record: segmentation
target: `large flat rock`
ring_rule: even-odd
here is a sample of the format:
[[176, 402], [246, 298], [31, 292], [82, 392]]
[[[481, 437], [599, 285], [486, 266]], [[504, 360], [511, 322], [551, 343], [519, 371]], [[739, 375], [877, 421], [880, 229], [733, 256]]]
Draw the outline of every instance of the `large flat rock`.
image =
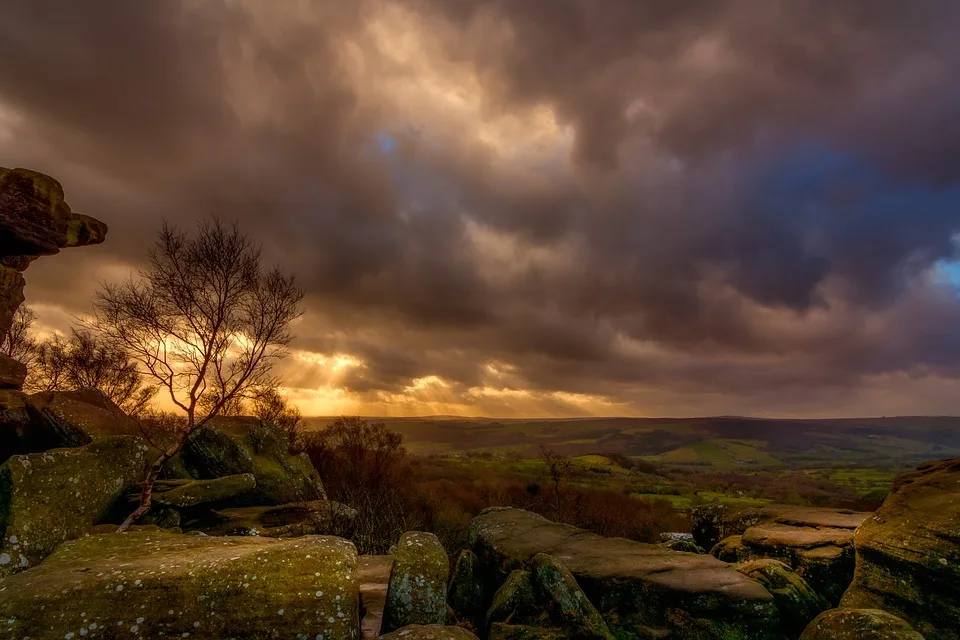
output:
[[187, 638], [194, 640], [301, 638], [332, 640], [355, 640], [359, 639], [357, 557], [354, 545], [340, 538], [312, 536], [282, 541], [257, 537], [207, 537], [154, 532], [91, 535], [65, 544], [38, 567], [0, 582], [0, 638], [40, 640], [94, 638]]
[[681, 633], [698, 629], [713, 637], [776, 638], [777, 614], [771, 594], [761, 585], [736, 571], [732, 566], [711, 556], [673, 551], [657, 545], [643, 544], [620, 538], [607, 538], [567, 525], [555, 523], [533, 513], [509, 508], [487, 509], [471, 523], [470, 546], [477, 557], [487, 601], [512, 570], [526, 567], [537, 553], [549, 553], [568, 568], [590, 600], [614, 629], [631, 635], [640, 627], [675, 630]]

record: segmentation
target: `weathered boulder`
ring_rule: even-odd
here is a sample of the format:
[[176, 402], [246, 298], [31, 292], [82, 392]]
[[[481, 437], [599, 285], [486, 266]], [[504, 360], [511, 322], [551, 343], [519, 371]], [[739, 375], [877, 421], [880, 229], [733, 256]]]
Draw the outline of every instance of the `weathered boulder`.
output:
[[553, 556], [539, 552], [530, 563], [530, 575], [534, 592], [539, 602], [543, 606], [552, 625], [564, 630], [570, 638], [604, 640], [613, 640], [613, 636], [597, 610], [583, 592], [570, 572]]
[[98, 440], [84, 447], [51, 450], [43, 453], [13, 456], [0, 467], [0, 577], [31, 567], [50, 554], [63, 542], [81, 536], [105, 514], [128, 486], [141, 479], [144, 471], [146, 444], [135, 436], [116, 436]]
[[31, 447], [38, 451], [60, 447], [76, 447], [88, 444], [98, 437], [122, 435], [142, 435], [139, 423], [128, 416], [102, 392], [96, 389], [88, 388], [72, 391], [52, 391], [37, 393], [28, 397], [26, 408], [31, 420], [26, 436]]
[[751, 526], [741, 537], [740, 553], [744, 559], [773, 558], [782, 560], [794, 569], [812, 588], [832, 605], [836, 605], [853, 578], [855, 559], [852, 529], [798, 527], [776, 523]]
[[73, 213], [65, 201], [62, 187], [58, 181], [42, 173], [20, 168], [8, 169], [0, 167], [0, 256], [31, 256], [56, 254], [62, 248], [102, 243], [108, 229], [105, 224], [88, 216]]
[[907, 622], [887, 612], [873, 609], [832, 609], [821, 614], [808, 626], [801, 636], [801, 640], [924, 640], [924, 636], [913, 630]]
[[724, 531], [739, 531], [721, 540], [711, 550], [711, 554], [719, 559], [730, 562], [767, 558], [782, 560], [794, 569], [822, 596], [835, 606], [852, 579], [854, 564], [853, 537], [855, 528], [871, 514], [853, 511], [777, 505], [734, 509], [711, 504], [709, 509], [699, 510], [700, 525], [695, 525], [695, 531], [704, 531], [708, 522], [710, 526], [718, 526]]
[[449, 561], [443, 546], [435, 535], [422, 532], [407, 532], [402, 535], [396, 546], [395, 558], [390, 577], [381, 633], [387, 633], [412, 624], [427, 625], [445, 623], [447, 612], [447, 584], [449, 576]]
[[483, 595], [480, 572], [476, 556], [468, 549], [464, 549], [459, 555], [455, 563], [448, 589], [448, 603], [459, 620], [465, 621], [475, 628], [480, 628], [484, 620]]
[[[532, 622], [538, 622], [541, 612], [537, 598], [534, 590], [530, 571], [517, 569], [511, 572], [505, 581], [495, 593], [486, 615], [484, 628], [489, 629], [493, 623], [508, 621], [514, 624], [528, 625]], [[537, 623], [533, 626], [542, 626]]]
[[754, 639], [777, 637], [778, 616], [772, 595], [760, 584], [739, 573], [729, 565], [711, 556], [676, 552], [657, 545], [639, 543], [620, 538], [607, 538], [567, 525], [554, 523], [536, 514], [512, 508], [493, 508], [483, 511], [471, 524], [469, 538], [472, 551], [477, 557], [485, 603], [489, 603], [497, 589], [514, 569], [527, 569], [537, 553], [549, 553], [568, 570], [615, 635], [634, 636], [642, 626], [651, 633], [680, 631], [691, 624], [709, 634], [703, 637]]
[[356, 510], [346, 505], [331, 501], [320, 500], [276, 506], [242, 507], [215, 510], [213, 514], [220, 521], [216, 524], [200, 528], [209, 535], [256, 535], [268, 537], [293, 537], [307, 535], [329, 533], [333, 530], [343, 529], [355, 519], [357, 514]]
[[288, 440], [283, 433], [265, 426], [258, 419], [250, 417], [219, 417], [212, 420], [192, 434], [180, 455], [185, 467], [194, 478], [211, 479], [229, 475], [249, 473], [256, 477], [256, 487], [245, 496], [247, 504], [254, 505], [274, 504], [279, 505], [302, 501], [325, 500], [326, 496], [320, 478], [306, 454], [290, 455]]
[[[170, 507], [187, 508], [205, 504], [220, 502], [238, 497], [256, 488], [256, 479], [251, 473], [226, 476], [210, 480], [174, 480], [158, 481], [155, 485], [153, 496], [153, 501], [157, 504]], [[139, 502], [139, 492], [134, 498]]]
[[774, 523], [805, 528], [821, 529], [821, 528], [853, 530], [871, 514], [849, 510], [783, 505], [739, 506], [722, 503], [711, 503], [693, 508], [691, 513], [693, 537], [697, 544], [706, 549], [711, 549], [722, 540], [728, 537], [742, 534], [751, 527], [762, 524]]
[[734, 535], [726, 538], [717, 543], [709, 552], [718, 559], [728, 563], [737, 563], [743, 560], [747, 557], [743, 549], [742, 539], [742, 535]]
[[855, 535], [856, 570], [853, 582], [841, 601], [843, 608], [882, 609], [901, 617], [930, 640], [957, 640], [960, 636], [960, 458], [925, 464], [896, 483], [893, 492], [877, 512], [860, 526]]
[[26, 366], [5, 354], [0, 354], [0, 390], [5, 390], [9, 389], [16, 390], [22, 388], [26, 378], [27, 372]]
[[444, 626], [439, 624], [427, 625], [412, 624], [380, 636], [381, 640], [478, 640], [477, 636], [463, 628], [452, 626]]
[[772, 559], [761, 559], [740, 564], [735, 567], [739, 572], [760, 583], [772, 594], [780, 615], [782, 628], [792, 636], [799, 635], [816, 616], [830, 608], [829, 603], [812, 589], [799, 575], [783, 562]]
[[220, 538], [142, 531], [88, 536], [65, 544], [38, 567], [8, 579], [0, 587], [0, 637], [21, 640], [100, 638], [188, 638], [192, 640], [220, 640], [228, 638], [302, 638], [332, 640], [355, 640], [359, 638], [358, 585], [354, 569], [358, 558], [354, 546], [344, 539], [329, 537], [306, 537], [282, 541], [255, 537]]

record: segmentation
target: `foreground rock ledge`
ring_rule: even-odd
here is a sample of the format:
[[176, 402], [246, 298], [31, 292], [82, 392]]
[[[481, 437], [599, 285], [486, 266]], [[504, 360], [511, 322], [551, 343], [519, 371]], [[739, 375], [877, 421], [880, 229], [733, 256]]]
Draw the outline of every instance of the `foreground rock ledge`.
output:
[[495, 508], [486, 510], [472, 522], [470, 532], [471, 547], [477, 559], [476, 573], [481, 577], [487, 603], [512, 570], [526, 568], [537, 553], [548, 553], [567, 567], [587, 596], [610, 626], [615, 635], [635, 636], [643, 633], [673, 631], [679, 636], [754, 639], [779, 637], [777, 611], [771, 594], [760, 584], [739, 573], [730, 565], [710, 556], [672, 551], [656, 545], [642, 544], [619, 538], [607, 538], [567, 525], [554, 523], [538, 515], [517, 509]]
[[92, 535], [66, 544], [36, 568], [0, 582], [0, 638], [22, 640], [101, 638], [188, 638], [195, 640], [282, 638], [353, 640], [359, 638], [358, 585], [354, 569], [358, 558], [354, 546], [346, 540], [325, 536], [310, 536], [282, 541], [255, 537], [210, 537], [144, 532]]

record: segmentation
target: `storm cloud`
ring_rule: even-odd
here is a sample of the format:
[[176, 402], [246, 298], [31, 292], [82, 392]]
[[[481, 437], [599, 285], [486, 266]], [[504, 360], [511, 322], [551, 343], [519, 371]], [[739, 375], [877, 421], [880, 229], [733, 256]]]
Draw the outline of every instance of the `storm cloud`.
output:
[[740, 413], [802, 415], [960, 412], [960, 303], [954, 271], [960, 235], [960, 5], [949, 0], [886, 1], [594, 0], [375, 0], [281, 3], [235, 0], [157, 2], [10, 0], [0, 7], [0, 165], [33, 167], [59, 178], [74, 209], [97, 216], [112, 228], [105, 245], [39, 261], [28, 270], [28, 299], [51, 329], [86, 311], [98, 281], [121, 277], [139, 265], [163, 217], [186, 227], [210, 213], [236, 220], [264, 246], [265, 256], [297, 274], [309, 293], [294, 355], [283, 367], [288, 391], [307, 413], [547, 415]]

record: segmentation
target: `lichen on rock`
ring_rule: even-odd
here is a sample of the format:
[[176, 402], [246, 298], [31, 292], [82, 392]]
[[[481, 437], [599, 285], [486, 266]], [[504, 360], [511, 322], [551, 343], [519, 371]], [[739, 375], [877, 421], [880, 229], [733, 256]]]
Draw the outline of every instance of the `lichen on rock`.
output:
[[390, 577], [381, 632], [387, 633], [412, 624], [427, 625], [445, 623], [447, 614], [447, 584], [449, 576], [449, 562], [446, 552], [439, 540], [434, 534], [422, 532], [406, 532], [400, 538], [396, 546], [395, 559]]
[[127, 487], [143, 477], [146, 445], [142, 439], [134, 436], [115, 436], [98, 440], [84, 447], [59, 449], [33, 454], [12, 456], [0, 469], [0, 576], [10, 575], [33, 566], [52, 552], [63, 542], [81, 536], [105, 514]]
[[357, 560], [356, 548], [348, 541], [335, 537], [312, 536], [283, 541], [253, 537], [228, 538], [180, 535], [161, 532], [139, 531], [88, 536], [65, 544], [37, 568], [0, 582], [0, 638], [14, 640], [53, 638], [188, 638], [192, 640], [221, 640], [229, 638], [301, 638], [331, 640], [359, 640], [359, 592], [355, 568]]

